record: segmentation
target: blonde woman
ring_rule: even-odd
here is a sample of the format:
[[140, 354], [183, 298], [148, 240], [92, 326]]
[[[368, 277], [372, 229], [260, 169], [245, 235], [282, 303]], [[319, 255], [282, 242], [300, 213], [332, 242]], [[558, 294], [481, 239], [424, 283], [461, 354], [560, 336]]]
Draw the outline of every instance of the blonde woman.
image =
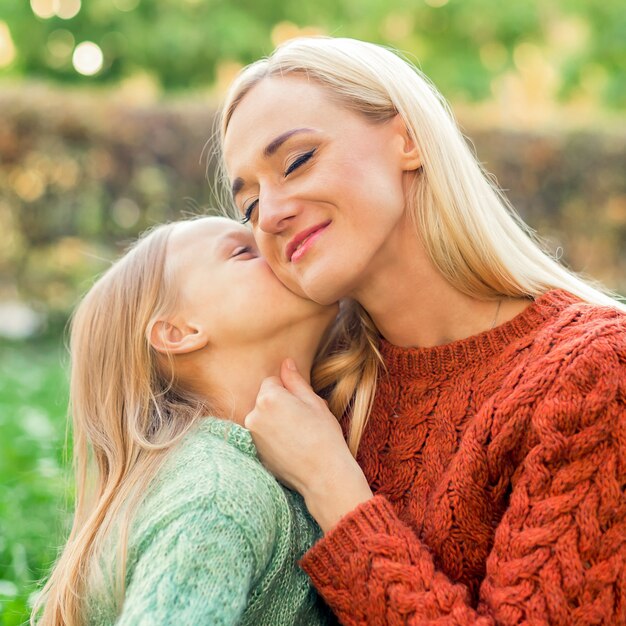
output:
[[71, 400], [77, 492], [76, 513], [70, 537], [46, 585], [35, 614], [44, 606], [38, 624], [53, 625], [253, 624], [266, 626], [325, 624], [329, 614], [296, 562], [319, 534], [299, 495], [281, 487], [260, 463], [249, 432], [241, 424], [254, 405], [261, 379], [278, 373], [284, 356], [292, 355], [300, 371], [309, 372], [320, 340], [336, 315], [336, 306], [319, 305], [284, 288], [260, 256], [249, 230], [229, 219], [206, 218], [160, 226], [144, 237], [93, 286], [74, 313], [71, 334]]
[[388, 49], [350, 39], [314, 38], [293, 40], [242, 71], [230, 89], [223, 112], [221, 134], [225, 172], [239, 217], [251, 224], [259, 248], [278, 277], [294, 292], [324, 304], [346, 299], [336, 331], [336, 363], [352, 369], [328, 397], [331, 410], [342, 415], [347, 442], [339, 435], [334, 418], [297, 372], [284, 367], [282, 381], [269, 381], [246, 420], [265, 464], [284, 482], [299, 491], [326, 535], [303, 558], [303, 567], [343, 624], [479, 625], [546, 624], [626, 624], [626, 319], [623, 306], [606, 291], [577, 276], [549, 258], [472, 155], [440, 94], [415, 68]]

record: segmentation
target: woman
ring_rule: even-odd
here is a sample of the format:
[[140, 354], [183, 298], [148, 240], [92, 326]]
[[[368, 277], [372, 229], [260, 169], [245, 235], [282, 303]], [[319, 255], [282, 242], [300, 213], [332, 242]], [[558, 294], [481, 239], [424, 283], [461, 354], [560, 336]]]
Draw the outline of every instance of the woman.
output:
[[254, 404], [261, 379], [276, 373], [287, 353], [295, 358], [299, 369], [309, 373], [320, 340], [337, 313], [337, 306], [322, 306], [287, 291], [260, 257], [250, 231], [232, 220], [212, 217], [160, 226], [143, 238], [92, 287], [74, 314], [71, 333], [71, 400], [77, 492], [76, 513], [70, 537], [43, 592], [41, 624], [256, 624], [277, 625], [326, 624], [328, 614], [296, 561], [319, 535], [299, 496], [281, 487], [259, 462], [250, 434], [241, 425]]
[[[345, 299], [335, 337], [343, 360], [352, 362], [351, 377], [329, 395], [329, 408], [347, 415], [343, 422], [347, 446], [334, 420], [296, 370], [283, 367], [280, 381], [266, 381], [246, 421], [264, 462], [280, 480], [298, 490], [326, 535], [303, 557], [303, 567], [343, 624], [626, 624], [626, 309], [605, 291], [565, 269], [548, 256], [513, 212], [468, 148], [441, 96], [416, 69], [385, 48], [348, 39], [296, 39], [243, 70], [229, 90], [220, 125], [224, 166], [239, 215], [251, 225], [260, 251], [288, 288], [321, 304]], [[350, 463], [353, 452], [361, 468]]]

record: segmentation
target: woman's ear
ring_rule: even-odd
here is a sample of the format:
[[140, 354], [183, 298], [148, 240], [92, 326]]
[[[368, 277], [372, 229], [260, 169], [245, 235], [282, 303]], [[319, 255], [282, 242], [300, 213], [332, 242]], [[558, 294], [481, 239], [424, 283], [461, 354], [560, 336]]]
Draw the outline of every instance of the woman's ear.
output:
[[400, 114], [396, 114], [391, 122], [398, 136], [399, 143], [401, 150], [400, 159], [401, 165], [404, 171], [413, 171], [419, 169], [422, 165], [421, 154], [414, 140], [410, 134], [405, 123]]
[[171, 322], [164, 320], [154, 320], [148, 329], [147, 336], [152, 347], [158, 352], [164, 354], [186, 354], [204, 348], [208, 342], [208, 337], [201, 327], [193, 326], [186, 324], [177, 325]]

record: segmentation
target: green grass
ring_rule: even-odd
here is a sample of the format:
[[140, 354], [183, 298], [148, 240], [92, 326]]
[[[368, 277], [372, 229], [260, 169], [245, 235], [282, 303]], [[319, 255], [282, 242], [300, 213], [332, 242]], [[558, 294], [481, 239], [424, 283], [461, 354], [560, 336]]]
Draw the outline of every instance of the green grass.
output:
[[0, 626], [12, 626], [25, 623], [29, 616], [29, 598], [56, 557], [58, 546], [63, 542], [68, 522], [68, 474], [64, 451], [66, 428], [67, 380], [65, 351], [59, 339], [47, 339], [39, 342], [0, 343]]

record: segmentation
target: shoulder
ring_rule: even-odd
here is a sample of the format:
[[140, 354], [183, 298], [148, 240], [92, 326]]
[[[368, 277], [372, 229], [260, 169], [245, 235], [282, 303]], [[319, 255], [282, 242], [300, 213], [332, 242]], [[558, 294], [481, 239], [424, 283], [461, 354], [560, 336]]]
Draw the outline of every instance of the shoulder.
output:
[[623, 355], [626, 351], [626, 313], [616, 308], [572, 300], [568, 305], [563, 307], [546, 322], [536, 335], [533, 352], [546, 354], [553, 361], [559, 356], [589, 354]]
[[194, 519], [193, 524], [202, 532], [209, 532], [219, 519], [259, 544], [274, 544], [285, 504], [283, 492], [276, 480], [262, 465], [254, 453], [252, 441], [240, 426], [231, 432], [228, 427], [212, 428], [208, 423], [195, 426], [172, 450], [150, 486], [137, 514], [137, 529], [144, 538], [159, 529], [176, 524], [181, 518]]
[[616, 382], [619, 373], [626, 365], [626, 313], [614, 307], [586, 303], [566, 294], [554, 309], [540, 311], [546, 318], [530, 339], [525, 355], [519, 362], [520, 369], [512, 373], [517, 377], [522, 373], [518, 380], [521, 387], [527, 391], [531, 387], [538, 394], [570, 384], [582, 391], [588, 383], [602, 376], [608, 377], [607, 382]]
[[616, 429], [626, 422], [626, 314], [615, 308], [580, 302], [574, 302], [559, 312], [537, 335], [529, 356], [532, 372], [523, 383], [526, 391], [534, 396], [533, 430], [541, 440], [557, 441], [553, 437], [571, 439], [575, 435], [584, 433], [589, 443], [599, 439], [611, 440]]
[[626, 314], [617, 308], [586, 303], [565, 292], [538, 301], [537, 313], [544, 319], [518, 353], [494, 400], [503, 409], [503, 413], [514, 418], [515, 423], [526, 424], [523, 429], [530, 437], [529, 444], [555, 436], [557, 432], [568, 436], [594, 423], [613, 423], [623, 421], [626, 402]]

